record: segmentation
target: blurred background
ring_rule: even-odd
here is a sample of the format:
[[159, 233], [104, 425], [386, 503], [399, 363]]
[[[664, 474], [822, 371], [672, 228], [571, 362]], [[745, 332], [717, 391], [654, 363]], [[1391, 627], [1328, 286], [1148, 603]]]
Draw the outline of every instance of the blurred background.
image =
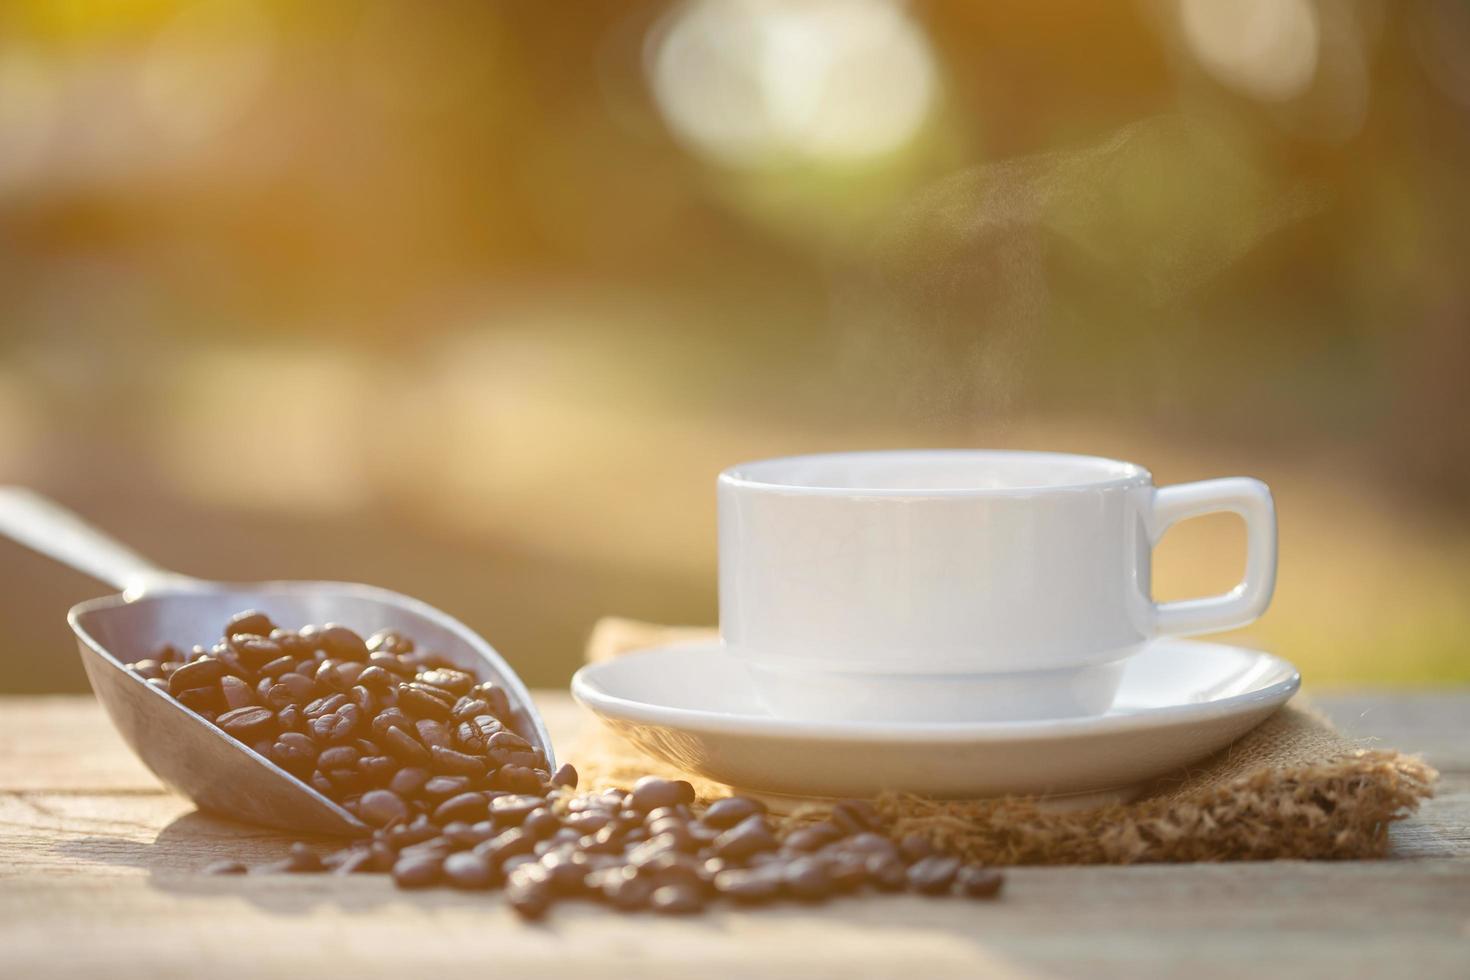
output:
[[[169, 567], [218, 579], [331, 578], [369, 581], [424, 598], [480, 629], [535, 685], [565, 684], [594, 620], [607, 613], [689, 624], [716, 621], [714, 477], [723, 466], [766, 455], [865, 447], [994, 446], [1091, 452], [1143, 462], [1165, 483], [1244, 473], [1269, 481], [1279, 501], [1282, 559], [1275, 606], [1244, 638], [1299, 662], [1309, 684], [1470, 682], [1470, 181], [1470, 6], [1461, 1], [1167, 0], [1139, 3], [840, 0], [697, 0], [590, 5], [252, 0], [0, 0], [0, 480], [37, 486]], [[85, 690], [63, 612], [105, 588], [8, 543], [0, 543], [1, 690]], [[1228, 589], [1244, 567], [1240, 524], [1218, 516], [1171, 530], [1155, 562], [1161, 599]]]

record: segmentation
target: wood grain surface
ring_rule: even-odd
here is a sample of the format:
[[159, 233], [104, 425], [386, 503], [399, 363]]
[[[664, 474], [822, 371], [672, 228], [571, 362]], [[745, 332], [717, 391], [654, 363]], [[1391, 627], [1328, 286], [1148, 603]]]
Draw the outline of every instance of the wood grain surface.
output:
[[[1002, 900], [982, 903], [903, 896], [847, 898], [821, 907], [786, 905], [752, 911], [721, 908], [688, 920], [616, 915], [590, 905], [561, 905], [544, 924], [524, 925], [493, 895], [397, 892], [383, 876], [203, 876], [200, 867], [223, 856], [260, 863], [283, 856], [291, 837], [203, 815], [167, 792], [131, 757], [91, 698], [0, 698], [0, 977], [351, 976], [409, 978], [431, 974], [564, 976], [583, 968], [602, 976], [995, 976], [1010, 977], [1181, 976], [1470, 977], [1470, 692], [1427, 694], [1361, 692], [1313, 698], [1350, 734], [1425, 756], [1443, 772], [1439, 792], [1416, 817], [1395, 826], [1393, 858], [1375, 862], [1014, 869]], [[561, 692], [538, 694], [558, 745], [570, 744], [587, 721]]]

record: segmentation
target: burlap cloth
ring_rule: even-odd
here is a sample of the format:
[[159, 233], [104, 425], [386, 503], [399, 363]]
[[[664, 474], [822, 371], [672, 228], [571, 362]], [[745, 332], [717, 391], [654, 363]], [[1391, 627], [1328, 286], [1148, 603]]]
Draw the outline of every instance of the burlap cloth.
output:
[[[1372, 858], [1386, 852], [1389, 824], [1410, 815], [1432, 792], [1437, 773], [1421, 759], [1387, 749], [1362, 747], [1298, 700], [1219, 753], [1151, 787], [1132, 802], [1082, 811], [1060, 811], [1024, 798], [955, 801], [928, 799], [906, 794], [885, 794], [875, 801], [893, 837], [919, 833], [938, 846], [977, 861], [998, 865]], [[586, 787], [627, 786], [647, 772], [690, 779], [703, 802], [730, 795], [729, 787], [693, 776], [649, 757], [603, 726], [595, 725], [570, 754]], [[606, 618], [594, 630], [586, 656], [592, 662], [660, 643], [711, 638], [712, 630], [665, 626]], [[823, 817], [827, 808], [815, 803], [781, 819], [784, 829]]]

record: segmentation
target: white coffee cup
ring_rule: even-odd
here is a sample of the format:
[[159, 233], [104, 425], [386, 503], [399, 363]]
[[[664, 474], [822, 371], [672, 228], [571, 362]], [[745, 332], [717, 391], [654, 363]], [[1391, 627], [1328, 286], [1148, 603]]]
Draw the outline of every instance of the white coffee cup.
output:
[[[771, 459], [734, 466], [719, 476], [720, 626], [727, 651], [746, 662], [770, 710], [782, 716], [828, 720], [964, 721], [1063, 718], [1105, 712], [1112, 704], [1125, 660], [1154, 637], [1224, 630], [1250, 623], [1266, 609], [1274, 589], [1277, 527], [1271, 494], [1260, 480], [1231, 478], [1156, 488], [1148, 470], [1130, 463], [1082, 455], [1003, 451], [941, 450], [849, 453]], [[1222, 511], [1240, 514], [1248, 529], [1245, 580], [1223, 595], [1162, 604], [1151, 598], [1151, 550], [1168, 527], [1181, 519]]]

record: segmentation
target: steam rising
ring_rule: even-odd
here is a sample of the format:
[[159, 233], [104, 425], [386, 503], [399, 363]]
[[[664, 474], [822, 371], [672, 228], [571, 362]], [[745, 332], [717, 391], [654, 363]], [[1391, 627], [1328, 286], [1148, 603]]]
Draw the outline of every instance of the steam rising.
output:
[[[1196, 291], [1246, 256], [1268, 236], [1321, 210], [1327, 201], [1321, 189], [1270, 179], [1244, 146], [1178, 117], [1158, 117], [1132, 124], [1091, 147], [998, 161], [952, 175], [917, 195], [880, 235], [865, 264], [839, 285], [834, 311], [846, 370], [865, 380], [865, 397], [881, 411], [895, 411], [934, 423], [997, 422], [1015, 410], [1027, 384], [1029, 364], [1058, 316], [1092, 318], [1097, 331], [1113, 330], [1120, 305], [1139, 317], [1173, 318]], [[1098, 294], [1118, 301], [1096, 314], [1085, 304]]]

